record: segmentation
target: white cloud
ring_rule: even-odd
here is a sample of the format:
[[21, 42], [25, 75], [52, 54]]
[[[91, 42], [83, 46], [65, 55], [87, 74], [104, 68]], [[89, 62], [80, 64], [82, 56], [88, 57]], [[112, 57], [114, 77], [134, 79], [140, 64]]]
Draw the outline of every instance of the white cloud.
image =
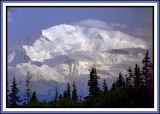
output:
[[95, 20], [83, 20], [85, 21], [75, 22], [71, 23], [74, 25], [78, 25], [82, 26], [91, 27], [102, 29], [115, 29], [113, 28], [126, 29], [127, 27], [127, 25], [125, 24], [109, 23], [103, 21]]
[[110, 25], [114, 28], [119, 28], [126, 29], [127, 27], [127, 25], [125, 24], [120, 24], [110, 23]]
[[77, 25], [89, 27], [93, 27], [103, 29], [112, 29], [113, 27], [109, 25], [105, 22], [97, 20], [85, 20], [83, 21], [78, 22], [74, 22], [71, 24]]

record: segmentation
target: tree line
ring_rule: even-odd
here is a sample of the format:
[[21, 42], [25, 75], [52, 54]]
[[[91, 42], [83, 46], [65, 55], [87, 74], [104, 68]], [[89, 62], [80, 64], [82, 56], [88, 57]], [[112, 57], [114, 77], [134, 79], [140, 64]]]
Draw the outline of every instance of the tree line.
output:
[[[142, 68], [140, 68], [138, 64], [135, 64], [135, 66], [133, 70], [130, 65], [127, 70], [128, 73], [124, 75], [120, 72], [118, 78], [112, 84], [111, 88], [109, 89], [107, 85], [107, 82], [104, 78], [101, 89], [98, 80], [101, 77], [97, 75], [97, 73], [96, 68], [92, 68], [92, 69], [89, 75], [88, 85], [89, 89], [89, 95], [83, 98], [83, 100], [82, 101], [82, 96], [78, 96], [77, 93], [77, 89], [76, 84], [77, 83], [73, 82], [72, 87], [72, 92], [71, 89], [70, 83], [67, 83], [66, 90], [62, 93], [64, 94], [59, 94], [57, 88], [55, 89], [55, 93], [53, 97], [53, 100], [47, 101], [46, 100], [40, 101], [38, 99], [35, 91], [31, 92], [31, 78], [28, 73], [26, 80], [25, 99], [21, 100], [19, 95], [18, 97], [19, 91], [16, 81], [15, 77], [13, 77], [13, 83], [11, 87], [11, 91], [9, 93], [8, 85], [8, 81], [7, 84], [7, 107], [45, 107], [58, 108], [62, 107], [65, 108], [69, 107], [72, 108], [77, 107], [81, 108], [86, 107], [91, 108], [95, 107], [96, 108], [146, 108], [153, 107], [154, 105], [154, 86], [153, 88], [154, 82], [153, 69], [153, 65], [149, 57], [148, 49], [142, 61]], [[19, 105], [18, 102], [23, 102], [22, 105]]]

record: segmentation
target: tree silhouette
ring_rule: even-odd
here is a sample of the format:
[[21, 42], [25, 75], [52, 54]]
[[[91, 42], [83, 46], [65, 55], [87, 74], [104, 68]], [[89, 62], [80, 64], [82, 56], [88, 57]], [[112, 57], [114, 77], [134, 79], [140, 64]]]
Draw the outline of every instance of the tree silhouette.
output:
[[102, 84], [103, 93], [106, 94], [104, 93], [108, 92], [108, 89], [107, 84], [105, 78]]
[[153, 102], [153, 97], [154, 99], [153, 94], [153, 82], [154, 84], [153, 75], [153, 64], [151, 63], [148, 50], [147, 51], [143, 60], [142, 61], [143, 66], [142, 69], [142, 74], [144, 85], [145, 90], [150, 100], [149, 103], [150, 101], [150, 106], [152, 106], [152, 108], [154, 103]]
[[143, 60], [142, 61], [143, 66], [142, 70], [142, 74], [144, 83], [144, 85], [147, 85], [145, 86], [150, 85], [147, 83], [149, 83], [152, 78], [153, 80], [153, 66], [150, 60], [150, 56], [149, 58], [148, 53], [149, 55], [148, 51], [148, 49]]
[[126, 78], [125, 83], [125, 87], [128, 88], [129, 86], [129, 77], [126, 73], [125, 78]]
[[13, 80], [13, 85], [11, 86], [11, 90], [12, 88], [10, 95], [9, 93], [10, 99], [11, 108], [12, 107], [16, 107], [17, 106], [17, 102], [20, 102], [20, 97], [18, 96], [19, 90], [17, 86], [16, 80], [14, 75]]
[[61, 100], [63, 98], [61, 94], [59, 96], [59, 100]]
[[116, 88], [116, 82], [113, 82], [113, 83], [110, 90], [115, 90]]
[[67, 87], [66, 96], [68, 99], [71, 99], [71, 91], [70, 90], [71, 88], [69, 83], [67, 83]]
[[129, 64], [128, 71], [127, 69], [128, 73], [128, 77], [129, 75], [128, 80], [129, 78], [128, 82], [129, 80], [129, 87], [131, 88], [133, 84], [133, 74], [131, 68], [131, 66]]
[[38, 103], [38, 100], [35, 90], [32, 95], [32, 97], [30, 102], [31, 104], [35, 104]]
[[77, 91], [76, 87], [75, 82], [73, 82], [73, 86], [72, 97], [73, 102], [74, 101], [78, 101]]
[[122, 76], [121, 72], [120, 72], [117, 82], [116, 81], [116, 86], [119, 87], [123, 87], [123, 89], [125, 85], [123, 76]]
[[99, 89], [98, 84], [99, 86], [97, 78], [98, 80], [99, 76], [97, 76], [96, 68], [92, 68], [92, 71], [90, 73], [90, 78], [88, 82], [89, 90], [90, 93], [88, 94], [95, 96], [97, 96], [99, 91]]
[[54, 90], [56, 90], [54, 100], [57, 101], [58, 99], [58, 95], [57, 88]]
[[140, 86], [142, 85], [140, 85], [142, 81], [141, 72], [139, 67], [137, 63], [135, 66], [134, 73], [134, 86], [136, 90], [139, 89], [140, 89]]
[[66, 98], [67, 98], [67, 94], [66, 89], [63, 94], [63, 97]]
[[25, 94], [26, 99], [23, 99], [27, 101], [27, 105], [28, 103], [29, 105], [32, 94], [31, 89], [31, 78], [28, 72], [27, 72], [26, 85], [25, 93], [26, 95]]

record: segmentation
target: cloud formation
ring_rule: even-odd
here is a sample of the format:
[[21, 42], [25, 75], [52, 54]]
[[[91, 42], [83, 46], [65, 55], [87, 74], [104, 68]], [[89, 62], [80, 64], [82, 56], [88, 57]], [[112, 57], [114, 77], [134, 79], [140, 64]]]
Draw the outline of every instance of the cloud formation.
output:
[[93, 27], [106, 30], [107, 29], [116, 29], [114, 28], [118, 29], [116, 28], [122, 29], [126, 29], [127, 27], [127, 25], [125, 24], [112, 23], [108, 23], [103, 21], [96, 20], [92, 20], [88, 19], [89, 20], [84, 20], [79, 22], [75, 22], [71, 23], [74, 25], [78, 25], [88, 27]]

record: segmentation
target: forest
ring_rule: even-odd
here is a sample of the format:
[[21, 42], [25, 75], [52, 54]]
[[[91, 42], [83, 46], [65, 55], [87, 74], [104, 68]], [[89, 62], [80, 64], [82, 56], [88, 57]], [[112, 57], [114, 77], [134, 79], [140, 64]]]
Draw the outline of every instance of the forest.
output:
[[[10, 92], [8, 88], [8, 80], [7, 82], [6, 107], [9, 108], [153, 108], [154, 106], [154, 75], [153, 71], [154, 67], [153, 64], [150, 59], [148, 50], [147, 50], [142, 61], [142, 67], [141, 69], [137, 63], [134, 68], [128, 67], [127, 72], [129, 72], [125, 75], [124, 75], [120, 72], [118, 77], [116, 81], [113, 82], [111, 88], [108, 88], [107, 84], [107, 80], [104, 79], [103, 83], [101, 88], [98, 79], [100, 78], [97, 73], [96, 68], [92, 68], [92, 69], [89, 75], [88, 85], [89, 89], [89, 95], [84, 97], [83, 99], [77, 95], [77, 89], [75, 81], [71, 84], [66, 82], [66, 89], [63, 94], [59, 94], [57, 89], [56, 88], [55, 93], [53, 96], [53, 100], [49, 101], [43, 100], [44, 101], [39, 101], [36, 94], [36, 91], [31, 92], [31, 78], [28, 76], [26, 80], [25, 99], [21, 99], [19, 95], [19, 90], [16, 82], [16, 78], [14, 77], [13, 76], [13, 81]], [[72, 86], [72, 90], [71, 92], [71, 88]], [[20, 104], [19, 102], [21, 102], [21, 106]]]

